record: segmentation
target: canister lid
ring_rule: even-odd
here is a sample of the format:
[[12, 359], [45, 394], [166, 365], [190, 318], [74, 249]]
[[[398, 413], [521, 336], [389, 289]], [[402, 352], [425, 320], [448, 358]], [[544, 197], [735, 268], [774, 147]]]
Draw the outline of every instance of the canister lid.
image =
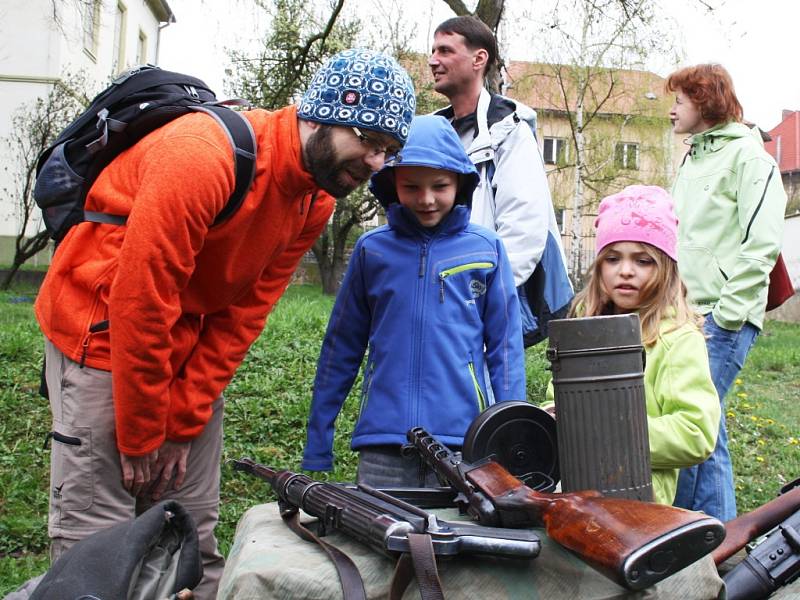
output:
[[634, 313], [629, 314], [586, 317], [554, 320], [549, 322], [549, 348], [556, 348], [558, 353], [573, 350], [594, 350], [633, 346], [638, 346], [641, 350], [641, 332], [638, 314]]

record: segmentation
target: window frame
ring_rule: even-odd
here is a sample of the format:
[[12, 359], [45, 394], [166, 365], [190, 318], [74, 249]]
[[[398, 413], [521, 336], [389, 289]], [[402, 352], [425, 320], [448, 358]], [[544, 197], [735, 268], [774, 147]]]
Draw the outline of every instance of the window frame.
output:
[[137, 49], [137, 53], [136, 57], [137, 65], [142, 65], [147, 64], [147, 46], [148, 38], [146, 33], [140, 28], [138, 34]]
[[95, 62], [97, 61], [97, 55], [99, 44], [99, 35], [101, 16], [102, 0], [93, 0], [90, 5], [87, 1], [81, 5], [82, 43], [84, 52]]
[[126, 42], [127, 32], [127, 14], [128, 10], [125, 4], [120, 0], [118, 0], [116, 4], [115, 20], [114, 25], [114, 43], [112, 61], [112, 77], [116, 77], [125, 67]]
[[[568, 147], [566, 138], [551, 136], [544, 136], [543, 141], [542, 150], [543, 160], [546, 165], [564, 165], [567, 160]], [[550, 147], [548, 152], [548, 141]]]
[[[615, 148], [615, 156], [614, 158], [616, 167], [623, 170], [640, 170], [640, 144], [637, 142], [617, 142]], [[631, 160], [631, 151], [633, 151], [632, 161], [633, 165], [630, 164]]]

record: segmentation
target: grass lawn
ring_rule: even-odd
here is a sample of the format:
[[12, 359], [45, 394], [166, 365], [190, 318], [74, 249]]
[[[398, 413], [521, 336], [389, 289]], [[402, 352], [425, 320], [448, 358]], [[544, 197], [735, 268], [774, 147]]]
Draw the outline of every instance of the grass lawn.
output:
[[[37, 392], [42, 351], [41, 337], [32, 314], [32, 291], [20, 290], [0, 294], [0, 361], [4, 371], [0, 387], [0, 597], [48, 567], [46, 524], [49, 452], [42, 447], [50, 422], [48, 404]], [[268, 325], [226, 392], [224, 461], [246, 455], [272, 466], [297, 470], [300, 461], [306, 417], [317, 356], [333, 300], [323, 296], [316, 287], [298, 286], [290, 288], [269, 319]], [[782, 484], [800, 476], [800, 377], [796, 374], [800, 358], [800, 325], [769, 322], [728, 398], [727, 410], [740, 511], [747, 511], [772, 498]], [[221, 515], [218, 532], [222, 553], [228, 553], [238, 517], [251, 505], [273, 499], [267, 485], [223, 467]], [[359, 378], [339, 420], [335, 440], [336, 469], [329, 477], [334, 480], [353, 480], [355, 471], [355, 455], [347, 448], [358, 403]], [[542, 343], [527, 353], [529, 399], [542, 398], [548, 376]]]

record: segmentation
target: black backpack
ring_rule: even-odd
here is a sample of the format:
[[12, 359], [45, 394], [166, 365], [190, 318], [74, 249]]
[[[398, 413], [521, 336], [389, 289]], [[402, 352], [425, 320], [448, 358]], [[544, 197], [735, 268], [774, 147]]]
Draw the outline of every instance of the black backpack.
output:
[[83, 210], [86, 195], [99, 174], [117, 155], [157, 128], [178, 117], [193, 111], [201, 111], [215, 118], [227, 133], [234, 152], [236, 184], [232, 194], [224, 209], [217, 215], [214, 225], [223, 222], [237, 210], [251, 185], [255, 171], [255, 137], [249, 122], [241, 115], [225, 106], [243, 101], [218, 102], [214, 93], [199, 79], [186, 75], [165, 71], [152, 65], [144, 65], [127, 71], [93, 99], [91, 105], [62, 132], [53, 144], [44, 151], [38, 159], [33, 197], [42, 211], [45, 225], [53, 240], [60, 241], [72, 226], [82, 221], [117, 224], [124, 224], [127, 217]]

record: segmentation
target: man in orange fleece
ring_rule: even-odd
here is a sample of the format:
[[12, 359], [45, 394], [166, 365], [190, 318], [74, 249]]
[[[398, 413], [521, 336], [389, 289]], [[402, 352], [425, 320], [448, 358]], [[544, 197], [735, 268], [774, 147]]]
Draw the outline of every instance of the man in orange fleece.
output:
[[364, 50], [348, 50], [335, 55], [317, 73], [299, 105], [272, 112], [254, 110], [243, 113], [254, 130], [257, 151], [255, 179], [242, 205], [228, 221], [212, 226], [236, 184], [231, 146], [222, 128], [206, 114], [188, 114], [160, 128], [118, 156], [99, 176], [87, 196], [86, 210], [128, 216], [125, 226], [83, 222], [73, 228], [59, 247], [36, 301], [36, 314], [46, 339], [46, 375], [53, 417], [49, 530], [53, 561], [79, 539], [142, 512], [154, 501], [166, 497], [181, 501], [197, 522], [205, 574], [194, 595], [201, 600], [214, 598], [223, 563], [213, 533], [218, 515], [223, 402], [222, 392], [264, 326], [268, 314], [285, 289], [299, 261], [325, 227], [337, 198], [347, 195], [383, 166], [386, 156], [397, 152], [404, 142], [415, 107], [414, 88], [406, 72], [390, 57]]

